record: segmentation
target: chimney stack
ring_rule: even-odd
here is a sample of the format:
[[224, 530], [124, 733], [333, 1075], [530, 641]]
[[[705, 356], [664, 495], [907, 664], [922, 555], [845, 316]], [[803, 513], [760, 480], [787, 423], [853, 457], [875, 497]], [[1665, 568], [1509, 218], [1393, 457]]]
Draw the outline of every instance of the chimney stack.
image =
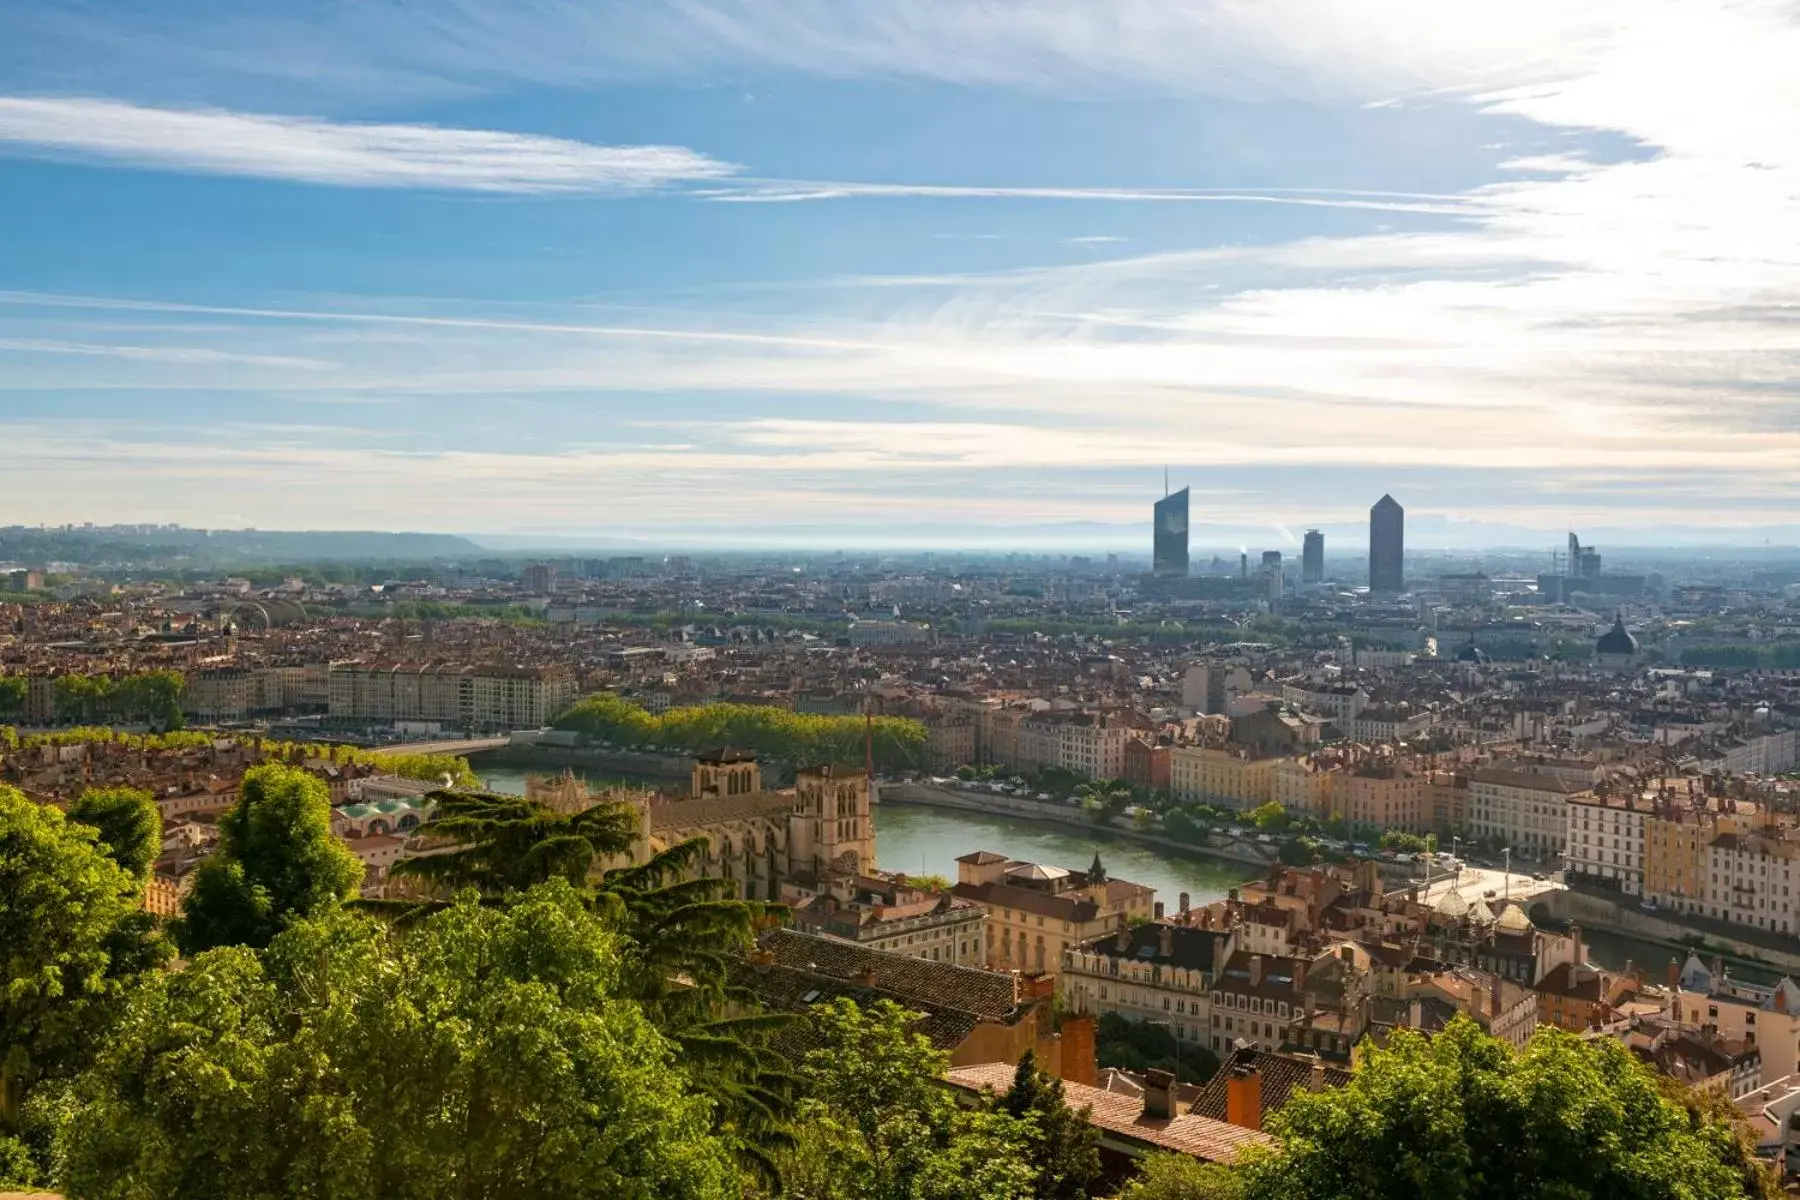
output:
[[1173, 958], [1173, 927], [1167, 924], [1159, 926], [1159, 941], [1158, 946], [1159, 956], [1165, 960]]
[[1119, 954], [1124, 954], [1128, 952], [1130, 947], [1130, 931], [1127, 925], [1121, 921], [1115, 935], [1115, 951]]
[[1261, 1130], [1261, 1101], [1260, 1072], [1252, 1061], [1239, 1063], [1231, 1067], [1227, 1085], [1226, 1119], [1231, 1124], [1251, 1130]]
[[1163, 901], [1155, 901], [1153, 908], [1153, 918], [1157, 921], [1163, 921], [1165, 914], [1165, 906]]
[[1063, 1017], [1060, 1029], [1062, 1078], [1068, 1082], [1092, 1086], [1097, 1085], [1097, 1020], [1092, 1014], [1068, 1014]]
[[1143, 1116], [1147, 1118], [1168, 1120], [1176, 1117], [1176, 1077], [1169, 1071], [1153, 1069], [1145, 1073]]
[[1249, 978], [1251, 986], [1260, 986], [1263, 975], [1263, 956], [1259, 954], [1251, 954], [1249, 965]]
[[1322, 1092], [1325, 1088], [1325, 1066], [1321, 1057], [1314, 1053], [1312, 1058], [1309, 1081], [1309, 1088], [1313, 1093]]
[[1190, 895], [1186, 892], [1179, 893], [1179, 911], [1185, 913], [1189, 911], [1190, 907]]
[[1679, 986], [1680, 970], [1680, 962], [1672, 956], [1667, 963], [1667, 985], [1671, 991], [1677, 990]]

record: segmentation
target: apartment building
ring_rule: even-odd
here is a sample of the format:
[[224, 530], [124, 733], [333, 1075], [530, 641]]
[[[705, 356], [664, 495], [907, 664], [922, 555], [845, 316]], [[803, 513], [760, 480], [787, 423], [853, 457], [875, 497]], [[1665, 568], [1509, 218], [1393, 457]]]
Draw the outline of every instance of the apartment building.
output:
[[1642, 896], [1645, 891], [1646, 859], [1646, 824], [1652, 815], [1648, 805], [1635, 797], [1607, 797], [1589, 794], [1572, 796], [1565, 803], [1568, 825], [1566, 840], [1566, 870], [1572, 879], [1619, 891], [1628, 896]]
[[1113, 1013], [1133, 1021], [1166, 1025], [1178, 1040], [1208, 1045], [1212, 984], [1217, 971], [1231, 954], [1234, 943], [1233, 931], [1158, 920], [1070, 947], [1064, 955], [1058, 986], [1067, 1011], [1098, 1016]]
[[953, 890], [956, 897], [985, 906], [988, 915], [984, 939], [988, 966], [1051, 975], [1059, 970], [1068, 947], [1111, 934], [1122, 924], [1152, 916], [1154, 889], [1143, 885], [1109, 878], [1098, 854], [1087, 872], [1009, 859], [993, 852], [978, 851], [958, 859], [958, 881]]
[[1796, 829], [1763, 825], [1755, 829], [1716, 833], [1708, 845], [1706, 915], [1773, 932], [1800, 934], [1800, 877], [1796, 877], [1796, 861], [1800, 859], [1800, 841], [1795, 840]]
[[1705, 913], [1708, 903], [1711, 841], [1715, 831], [1715, 816], [1709, 812], [1687, 808], [1664, 808], [1646, 815], [1644, 822], [1644, 869], [1643, 888], [1645, 895], [1657, 905], [1681, 913]]
[[1254, 808], [1273, 798], [1273, 770], [1277, 759], [1253, 757], [1218, 748], [1176, 747], [1171, 752], [1171, 789], [1182, 800], [1200, 801], [1242, 809]]
[[1337, 774], [1312, 761], [1309, 757], [1278, 759], [1270, 769], [1271, 798], [1291, 813], [1326, 818], [1333, 812], [1333, 789]]
[[1383, 830], [1394, 829], [1420, 833], [1428, 832], [1432, 827], [1426, 780], [1393, 763], [1358, 766], [1339, 772], [1331, 784], [1332, 811], [1344, 820], [1370, 825]]
[[794, 928], [918, 959], [974, 967], [986, 964], [985, 929], [987, 913], [983, 906], [948, 893], [924, 891], [908, 886], [904, 877], [857, 876], [828, 879], [825, 892], [794, 904], [792, 914]]
[[242, 667], [212, 667], [190, 672], [186, 677], [181, 699], [181, 706], [185, 715], [197, 721], [207, 723], [246, 721], [251, 709], [251, 692], [252, 672]]
[[1369, 694], [1356, 684], [1318, 684], [1302, 682], [1286, 684], [1282, 687], [1282, 699], [1287, 705], [1330, 719], [1341, 731], [1348, 732], [1357, 716], [1369, 702]]
[[574, 700], [578, 689], [573, 676], [556, 669], [426, 664], [333, 665], [329, 679], [329, 711], [332, 718], [379, 723], [399, 721], [439, 722], [455, 729], [487, 731], [543, 727]]
[[1565, 848], [1568, 834], [1567, 806], [1571, 799], [1592, 797], [1591, 785], [1574, 782], [1554, 774], [1495, 767], [1479, 770], [1471, 776], [1469, 802], [1469, 828], [1474, 837], [1502, 841], [1523, 857], [1549, 863]]
[[1670, 990], [1668, 1016], [1683, 1027], [1713, 1031], [1721, 1037], [1754, 1045], [1761, 1051], [1762, 1078], [1779, 1079], [1800, 1072], [1800, 985], [1785, 977], [1768, 986], [1732, 978], [1721, 963], [1707, 964], [1691, 953]]

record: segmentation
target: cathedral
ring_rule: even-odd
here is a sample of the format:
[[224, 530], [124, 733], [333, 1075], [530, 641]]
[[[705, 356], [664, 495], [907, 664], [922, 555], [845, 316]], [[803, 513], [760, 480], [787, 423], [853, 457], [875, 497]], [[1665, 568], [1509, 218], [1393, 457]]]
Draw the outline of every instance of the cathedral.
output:
[[703, 875], [734, 880], [740, 899], [777, 900], [818, 893], [828, 876], [872, 871], [875, 866], [874, 796], [868, 772], [825, 765], [800, 770], [791, 789], [765, 789], [754, 752], [723, 749], [698, 756], [693, 763], [689, 796], [671, 799], [645, 791], [592, 792], [571, 774], [551, 779], [531, 778], [527, 783], [527, 795], [561, 811], [574, 811], [612, 798], [631, 804], [639, 815], [639, 834], [630, 859], [640, 863], [668, 847], [703, 836], [709, 845]]

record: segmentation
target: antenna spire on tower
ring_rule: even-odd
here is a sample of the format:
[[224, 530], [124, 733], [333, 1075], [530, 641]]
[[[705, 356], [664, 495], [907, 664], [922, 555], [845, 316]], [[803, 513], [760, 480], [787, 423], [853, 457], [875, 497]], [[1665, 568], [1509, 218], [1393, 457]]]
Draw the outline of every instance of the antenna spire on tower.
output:
[[1166, 464], [1164, 473], [1165, 477], [1165, 498], [1170, 494], [1169, 483], [1169, 474], [1167, 465]]

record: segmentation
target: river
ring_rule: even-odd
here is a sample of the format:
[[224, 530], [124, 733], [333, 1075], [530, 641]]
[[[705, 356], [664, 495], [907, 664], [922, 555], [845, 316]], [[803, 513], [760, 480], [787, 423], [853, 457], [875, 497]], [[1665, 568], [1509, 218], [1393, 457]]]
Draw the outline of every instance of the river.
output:
[[[1254, 869], [1235, 863], [1148, 848], [1095, 831], [1088, 832], [1007, 815], [987, 815], [886, 802], [876, 812], [877, 865], [887, 871], [940, 875], [955, 881], [959, 856], [978, 850], [990, 850], [1013, 858], [1080, 870], [1087, 869], [1097, 851], [1110, 876], [1150, 886], [1172, 912], [1184, 890], [1196, 906], [1223, 898], [1229, 889], [1255, 874]], [[525, 769], [480, 766], [485, 784], [495, 791], [524, 792]], [[593, 784], [634, 781], [596, 774], [587, 776]]]
[[[957, 857], [978, 850], [990, 850], [1014, 858], [1085, 871], [1098, 851], [1110, 876], [1150, 886], [1170, 911], [1175, 911], [1180, 893], [1187, 892], [1196, 906], [1224, 898], [1228, 890], [1256, 874], [1254, 869], [1235, 863], [1136, 844], [1099, 832], [1043, 823], [1009, 815], [988, 815], [887, 802], [876, 811], [877, 866], [889, 871], [940, 875], [955, 881]], [[1586, 936], [1592, 960], [1616, 971], [1630, 959], [1645, 968], [1647, 980], [1659, 981], [1669, 957], [1683, 953], [1622, 934], [1595, 931]], [[527, 770], [477, 764], [486, 786], [495, 791], [523, 793]], [[637, 780], [595, 773], [585, 776], [593, 785], [640, 783], [667, 788], [669, 780]]]

